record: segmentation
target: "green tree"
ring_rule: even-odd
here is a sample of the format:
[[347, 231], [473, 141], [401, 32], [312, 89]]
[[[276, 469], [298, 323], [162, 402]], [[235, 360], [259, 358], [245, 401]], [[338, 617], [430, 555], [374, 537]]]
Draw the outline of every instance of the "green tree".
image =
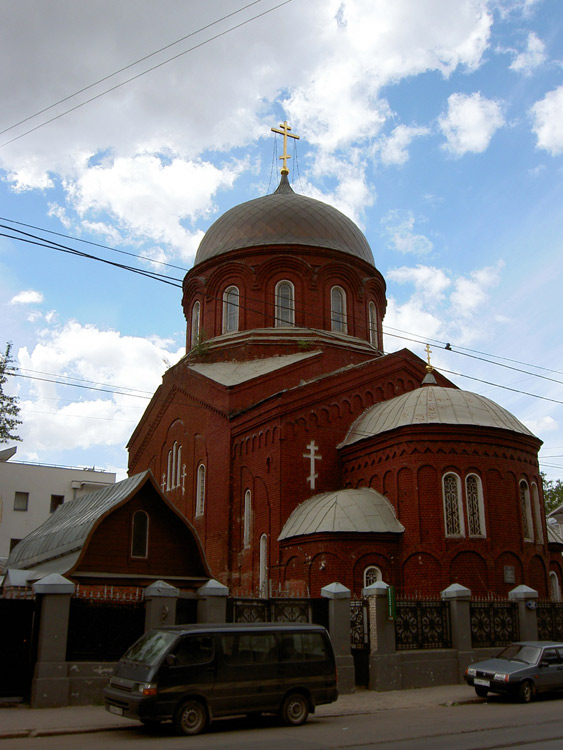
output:
[[9, 341], [6, 346], [5, 352], [0, 355], [0, 443], [5, 443], [9, 441], [19, 441], [22, 439], [14, 432], [22, 422], [18, 419], [19, 411], [19, 399], [15, 396], [7, 395], [4, 391], [4, 387], [10, 374], [14, 372], [13, 362], [14, 362], [11, 352], [12, 345]]
[[543, 488], [545, 511], [548, 514], [563, 504], [563, 481], [559, 479], [555, 480], [548, 480], [543, 472], [541, 475]]

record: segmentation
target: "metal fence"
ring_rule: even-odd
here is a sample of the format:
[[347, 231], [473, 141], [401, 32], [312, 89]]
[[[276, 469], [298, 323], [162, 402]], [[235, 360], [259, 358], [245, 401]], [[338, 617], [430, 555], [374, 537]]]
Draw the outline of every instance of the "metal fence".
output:
[[440, 600], [396, 600], [395, 628], [396, 650], [437, 649], [451, 648], [451, 636], [449, 602]]
[[328, 613], [327, 600], [287, 598], [257, 599], [230, 598], [228, 601], [227, 618], [230, 622], [240, 623], [265, 622], [302, 622], [307, 623], [312, 622], [323, 625], [328, 626]]
[[563, 641], [563, 602], [539, 601], [537, 607], [538, 636], [540, 640], [548, 640]]
[[518, 607], [516, 603], [500, 601], [483, 601], [475, 600], [470, 603], [470, 614], [472, 647], [491, 647], [508, 645], [512, 641], [519, 639], [519, 628]]
[[132, 643], [144, 633], [145, 607], [144, 602], [133, 595], [129, 598], [122, 598], [120, 593], [120, 599], [89, 598], [82, 596], [76, 596], [71, 599], [70, 606], [66, 661], [118, 661]]

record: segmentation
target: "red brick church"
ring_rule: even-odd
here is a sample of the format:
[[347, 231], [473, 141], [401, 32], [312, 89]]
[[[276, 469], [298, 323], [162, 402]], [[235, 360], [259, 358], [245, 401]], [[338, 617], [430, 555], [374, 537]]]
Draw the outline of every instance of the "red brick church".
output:
[[531, 586], [543, 596], [556, 596], [562, 579], [561, 557], [548, 542], [537, 456], [541, 441], [508, 411], [484, 397], [459, 389], [409, 350], [383, 354], [382, 323], [386, 308], [386, 286], [364, 235], [352, 221], [330, 205], [295, 193], [289, 183], [284, 147], [284, 169], [276, 192], [231, 208], [210, 227], [199, 246], [194, 265], [184, 279], [182, 304], [187, 324], [187, 354], [167, 372], [128, 444], [130, 475], [151, 468], [168, 499], [188, 518], [198, 533], [213, 575], [237, 595], [318, 595], [323, 586], [337, 580], [358, 595], [366, 584], [382, 579], [402, 594], [433, 595], [455, 582], [469, 587], [475, 595], [504, 594], [519, 584]]

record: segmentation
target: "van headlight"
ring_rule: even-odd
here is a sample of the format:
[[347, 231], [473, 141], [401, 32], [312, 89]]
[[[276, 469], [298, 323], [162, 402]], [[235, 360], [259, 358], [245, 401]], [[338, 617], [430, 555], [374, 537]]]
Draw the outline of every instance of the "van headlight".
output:
[[140, 682], [142, 683], [137, 683], [136, 688], [137, 692], [144, 696], [157, 696], [157, 683], [152, 683]]

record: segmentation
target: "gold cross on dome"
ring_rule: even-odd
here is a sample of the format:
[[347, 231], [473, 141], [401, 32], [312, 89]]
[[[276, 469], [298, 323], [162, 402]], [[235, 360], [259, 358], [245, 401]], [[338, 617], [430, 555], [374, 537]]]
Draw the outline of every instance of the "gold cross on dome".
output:
[[431, 351], [429, 344], [427, 342], [426, 349], [427, 355], [427, 359], [428, 365], [427, 363], [426, 368], [427, 372], [432, 372], [433, 370], [430, 359]]
[[285, 120], [284, 123], [280, 125], [281, 130], [273, 127], [272, 126], [271, 131], [283, 135], [283, 155], [278, 158], [283, 160], [283, 166], [281, 170], [281, 174], [289, 175], [289, 170], [287, 167], [287, 159], [290, 159], [291, 157], [287, 152], [287, 138], [289, 137], [298, 140], [300, 137], [289, 132], [291, 128]]

